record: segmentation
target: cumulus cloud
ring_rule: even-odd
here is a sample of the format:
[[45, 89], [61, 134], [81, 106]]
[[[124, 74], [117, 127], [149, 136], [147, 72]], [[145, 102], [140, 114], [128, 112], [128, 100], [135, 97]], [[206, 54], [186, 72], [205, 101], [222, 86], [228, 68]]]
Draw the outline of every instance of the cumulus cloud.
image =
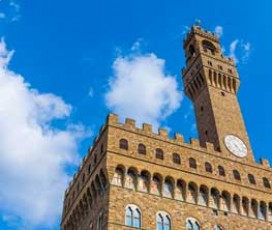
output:
[[247, 63], [248, 60], [250, 56], [251, 52], [251, 43], [247, 42], [242, 41], [244, 40], [234, 39], [236, 40], [232, 41], [229, 47], [229, 56], [233, 58], [236, 64], [240, 62], [241, 59], [242, 61], [243, 64]]
[[174, 112], [180, 105], [182, 99], [182, 95], [178, 90], [178, 85], [175, 77], [166, 73], [165, 68], [165, 60], [158, 58], [154, 53], [144, 54], [136, 54], [132, 52], [132, 54], [117, 57], [113, 64], [113, 76], [109, 82], [109, 91], [105, 94], [106, 104], [109, 109], [123, 118], [126, 117], [130, 117], [136, 119], [140, 123], [144, 122], [153, 124], [157, 128], [162, 121]]
[[239, 41], [237, 38], [236, 40], [232, 41], [230, 45], [230, 51], [229, 56], [234, 59], [235, 63], [238, 63], [239, 62], [236, 56], [236, 52]]
[[85, 130], [83, 126], [75, 124], [68, 124], [66, 128], [61, 129], [53, 126], [52, 121], [59, 119], [65, 120], [71, 113], [72, 107], [61, 98], [53, 94], [47, 93], [41, 93], [37, 90], [32, 88], [29, 83], [25, 81], [24, 77], [10, 70], [8, 65], [12, 57], [13, 51], [8, 51], [4, 40], [2, 39], [0, 43], [0, 152], [0, 210], [2, 214], [2, 220], [7, 222], [20, 221], [20, 229], [31, 229], [37, 226], [42, 226], [51, 229], [58, 219], [60, 214], [63, 194], [70, 178], [65, 171], [65, 167], [72, 166], [80, 161], [77, 152], [77, 145], [79, 140], [85, 136]]
[[214, 32], [218, 37], [219, 38], [223, 36], [223, 27], [221, 26], [216, 26], [214, 30]]

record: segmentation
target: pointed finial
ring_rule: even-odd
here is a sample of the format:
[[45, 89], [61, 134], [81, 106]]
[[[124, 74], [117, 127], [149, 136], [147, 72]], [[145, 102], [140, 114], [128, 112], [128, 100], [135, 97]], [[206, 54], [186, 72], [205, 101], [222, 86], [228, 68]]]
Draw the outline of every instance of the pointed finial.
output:
[[199, 19], [195, 19], [195, 24], [196, 26], [200, 26], [201, 24], [201, 20]]

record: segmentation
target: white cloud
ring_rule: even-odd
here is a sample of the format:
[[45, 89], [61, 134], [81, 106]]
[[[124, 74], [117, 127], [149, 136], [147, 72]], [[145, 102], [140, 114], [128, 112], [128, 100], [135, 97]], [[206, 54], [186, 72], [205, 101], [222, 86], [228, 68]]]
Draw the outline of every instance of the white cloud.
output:
[[0, 13], [0, 19], [4, 19], [6, 17], [5, 13], [1, 12]]
[[242, 40], [242, 62], [245, 63], [247, 62], [250, 56], [252, 47], [251, 44], [252, 43], [247, 42], [243, 42]]
[[214, 30], [215, 34], [219, 37], [218, 38], [222, 37], [223, 33], [223, 27], [221, 26], [216, 26]]
[[157, 127], [159, 126], [160, 122], [170, 115], [180, 106], [182, 95], [177, 89], [178, 85], [174, 76], [168, 75], [165, 71], [165, 61], [159, 58], [154, 54], [137, 54], [133, 53], [130, 55], [124, 56], [120, 56], [113, 62], [113, 71], [114, 75], [109, 82], [109, 91], [105, 94], [106, 103], [109, 109], [123, 118], [128, 117], [135, 118], [138, 124], [143, 122], [150, 123]]
[[51, 226], [55, 224], [58, 219], [60, 214], [63, 194], [70, 178], [65, 171], [64, 167], [78, 163], [79, 157], [77, 153], [77, 147], [78, 141], [86, 134], [84, 129], [81, 125], [72, 124], [63, 129], [59, 129], [51, 125], [52, 121], [56, 119], [64, 119], [70, 116], [72, 108], [69, 104], [65, 103], [62, 98], [50, 93], [46, 94], [39, 92], [28, 84], [23, 77], [9, 70], [8, 65], [14, 51], [8, 52], [3, 38], [0, 43], [0, 151], [0, 207], [2, 215], [2, 219], [8, 222], [21, 219], [20, 228], [27, 225], [26, 229], [30, 229], [35, 226]]
[[236, 52], [239, 41], [237, 38], [236, 40], [232, 41], [230, 45], [230, 51], [229, 56], [234, 59], [234, 60], [236, 64], [240, 61], [237, 59]]
[[91, 97], [95, 96], [94, 95], [94, 89], [92, 88], [90, 88], [88, 92], [88, 96]]

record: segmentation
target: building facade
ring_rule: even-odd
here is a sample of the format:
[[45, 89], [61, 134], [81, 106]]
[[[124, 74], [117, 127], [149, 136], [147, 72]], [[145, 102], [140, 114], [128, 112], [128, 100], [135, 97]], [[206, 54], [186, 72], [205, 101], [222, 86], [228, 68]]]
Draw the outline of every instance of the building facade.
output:
[[216, 35], [204, 30], [198, 26], [193, 26], [184, 41], [184, 47], [186, 58], [186, 65], [182, 72], [182, 77], [186, 95], [192, 100], [195, 109], [199, 140], [193, 139], [186, 143], [182, 135], [177, 133], [173, 138], [169, 137], [167, 130], [163, 129], [153, 132], [151, 124], [143, 124], [142, 128], [136, 128], [134, 119], [126, 119], [124, 125], [118, 121], [117, 115], [112, 114], [108, 115], [107, 120], [82, 163], [65, 193], [61, 226], [61, 230], [129, 230], [133, 229], [152, 230], [265, 230], [272, 229], [272, 192], [271, 187], [272, 171], [268, 161], [262, 158], [260, 163], [255, 162], [250, 143], [237, 98], [237, 94], [240, 83], [238, 74], [233, 60], [222, 55], [220, 43]]

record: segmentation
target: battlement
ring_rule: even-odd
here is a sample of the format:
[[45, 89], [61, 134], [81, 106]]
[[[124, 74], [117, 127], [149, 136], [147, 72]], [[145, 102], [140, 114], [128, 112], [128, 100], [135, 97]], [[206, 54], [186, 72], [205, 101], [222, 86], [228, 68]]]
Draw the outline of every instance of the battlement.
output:
[[219, 43], [219, 39], [217, 35], [214, 33], [207, 30], [205, 30], [199, 26], [192, 26], [190, 31], [186, 34], [186, 36], [183, 41], [184, 46], [185, 48], [188, 44], [188, 43], [192, 37], [192, 36], [197, 35], [199, 35], [203, 37], [211, 40], [215, 42]]
[[124, 123], [120, 123], [119, 120], [118, 116], [115, 114], [109, 114], [106, 121], [107, 125], [120, 127], [126, 130], [141, 134], [145, 134], [146, 135], [154, 138], [158, 138], [164, 141], [184, 145], [191, 148], [207, 152], [216, 152], [212, 143], [206, 143], [206, 147], [201, 146], [199, 140], [197, 139], [191, 138], [190, 137], [189, 142], [186, 142], [183, 135], [179, 133], [174, 133], [174, 137], [170, 137], [168, 130], [164, 128], [159, 128], [157, 133], [153, 131], [153, 126], [150, 124], [144, 123], [142, 124], [142, 128], [137, 128], [136, 125], [136, 121], [130, 118], [126, 118]]

